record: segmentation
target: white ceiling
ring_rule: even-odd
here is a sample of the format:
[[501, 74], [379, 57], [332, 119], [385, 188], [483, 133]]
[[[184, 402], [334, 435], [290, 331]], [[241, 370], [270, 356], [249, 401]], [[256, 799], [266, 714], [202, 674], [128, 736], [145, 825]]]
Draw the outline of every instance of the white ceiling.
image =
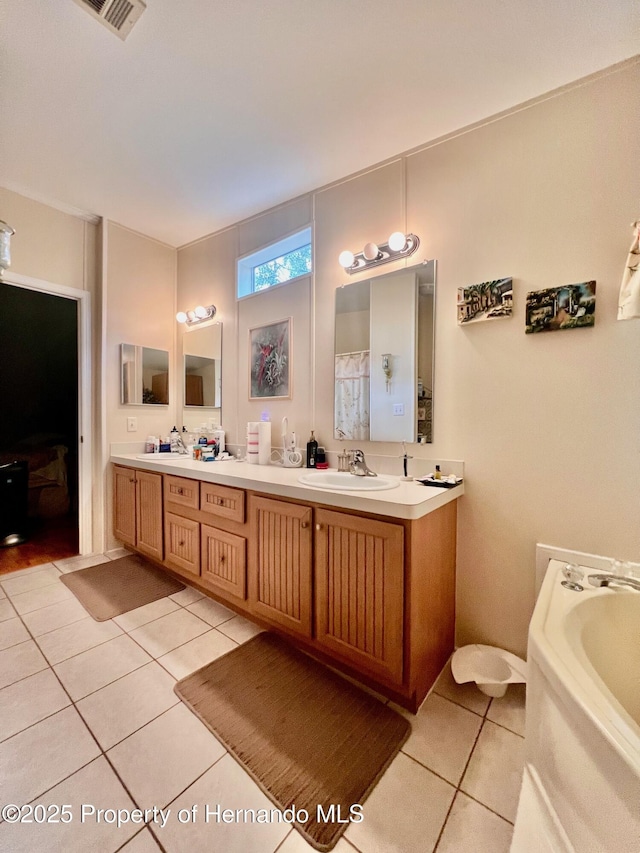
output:
[[295, 196], [359, 170], [637, 54], [640, 50], [638, 0], [272, 0], [147, 0], [147, 9], [124, 43], [71, 0], [1, 0], [0, 117], [0, 184], [29, 196], [98, 214], [177, 247]]

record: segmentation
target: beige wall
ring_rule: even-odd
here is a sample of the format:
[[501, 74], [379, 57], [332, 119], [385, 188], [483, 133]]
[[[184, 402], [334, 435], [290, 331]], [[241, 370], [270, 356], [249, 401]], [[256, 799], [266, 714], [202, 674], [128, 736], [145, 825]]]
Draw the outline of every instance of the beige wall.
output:
[[[103, 351], [105, 364], [104, 414], [105, 426], [104, 469], [108, 467], [109, 444], [113, 442], [142, 442], [149, 435], [167, 435], [176, 421], [178, 380], [176, 374], [176, 249], [110, 222], [105, 225], [104, 301], [103, 305], [105, 318]], [[170, 379], [169, 405], [122, 405], [120, 401], [120, 343], [126, 343], [168, 351]], [[118, 547], [111, 531], [111, 477], [106, 477], [105, 527], [107, 548]], [[134, 433], [127, 430], [127, 417], [137, 418], [137, 429]]]
[[[403, 228], [418, 234], [423, 242], [413, 260], [438, 259], [434, 445], [412, 447], [414, 457], [465, 460], [466, 495], [459, 503], [457, 614], [457, 643], [488, 642], [524, 655], [527, 627], [534, 600], [534, 558], [536, 541], [640, 561], [640, 453], [640, 322], [616, 323], [617, 294], [640, 196], [636, 164], [640, 157], [639, 64], [631, 64], [475, 129], [314, 193], [315, 273], [310, 299], [311, 351], [304, 380], [296, 376], [293, 399], [285, 406], [290, 425], [302, 436], [313, 426], [320, 443], [333, 448], [333, 312], [335, 288], [345, 281], [336, 258], [344, 247], [357, 251], [368, 240], [383, 241], [392, 231]], [[248, 321], [234, 305], [235, 269], [233, 248], [243, 224], [179, 250], [178, 301], [201, 302], [209, 295], [224, 306], [223, 424], [242, 442], [244, 423], [251, 411], [246, 402], [247, 379], [242, 360]], [[596, 327], [539, 335], [524, 335], [525, 292], [591, 279], [597, 279]], [[514, 278], [514, 317], [480, 325], [459, 327], [456, 320], [456, 288], [505, 276]], [[255, 244], [275, 238], [277, 211], [250, 222]], [[307, 341], [295, 334], [293, 356], [299, 366], [305, 361]], [[371, 443], [367, 452], [397, 455], [398, 445]], [[252, 298], [271, 318], [268, 293]]]

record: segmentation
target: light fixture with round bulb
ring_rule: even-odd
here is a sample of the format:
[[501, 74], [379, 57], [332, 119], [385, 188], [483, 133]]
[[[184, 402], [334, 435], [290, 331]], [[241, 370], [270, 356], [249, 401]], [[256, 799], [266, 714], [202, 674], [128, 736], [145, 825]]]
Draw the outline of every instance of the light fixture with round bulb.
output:
[[379, 250], [377, 245], [373, 242], [369, 242], [364, 246], [362, 254], [366, 260], [371, 261], [376, 259], [379, 254]]
[[353, 265], [355, 259], [353, 254], [350, 250], [345, 250], [341, 252], [338, 259], [340, 264], [343, 268], [347, 268]]
[[209, 314], [208, 309], [201, 305], [195, 308], [195, 314], [198, 319], [203, 319], [207, 318]]
[[186, 323], [188, 318], [186, 313], [182, 311], [181, 311], [176, 314], [176, 321], [182, 324]]
[[391, 250], [396, 251], [400, 251], [404, 250], [407, 244], [407, 240], [405, 234], [398, 231], [391, 234], [388, 241], [388, 245]]

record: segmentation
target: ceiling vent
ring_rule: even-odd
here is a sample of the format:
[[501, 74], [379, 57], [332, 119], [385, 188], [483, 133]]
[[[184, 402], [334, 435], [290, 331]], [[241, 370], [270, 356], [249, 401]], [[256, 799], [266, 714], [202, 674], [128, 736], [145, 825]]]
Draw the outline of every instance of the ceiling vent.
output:
[[126, 39], [135, 24], [146, 8], [145, 0], [74, 0], [77, 4], [86, 10], [106, 27], [119, 36], [122, 40]]

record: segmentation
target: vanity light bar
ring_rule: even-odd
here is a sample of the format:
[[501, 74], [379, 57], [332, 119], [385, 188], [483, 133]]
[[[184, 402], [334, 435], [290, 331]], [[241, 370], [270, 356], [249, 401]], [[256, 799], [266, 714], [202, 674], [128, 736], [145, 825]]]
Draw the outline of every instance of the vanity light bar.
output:
[[176, 320], [181, 323], [191, 326], [212, 318], [216, 313], [216, 308], [214, 304], [207, 306], [198, 306], [194, 309], [185, 312], [181, 311], [176, 314]]
[[394, 232], [389, 238], [388, 242], [380, 245], [371, 242], [366, 244], [361, 252], [356, 254], [346, 250], [339, 255], [339, 262], [348, 274], [354, 274], [375, 266], [411, 256], [418, 248], [420, 244], [419, 238], [413, 234], [406, 235], [401, 232]]

